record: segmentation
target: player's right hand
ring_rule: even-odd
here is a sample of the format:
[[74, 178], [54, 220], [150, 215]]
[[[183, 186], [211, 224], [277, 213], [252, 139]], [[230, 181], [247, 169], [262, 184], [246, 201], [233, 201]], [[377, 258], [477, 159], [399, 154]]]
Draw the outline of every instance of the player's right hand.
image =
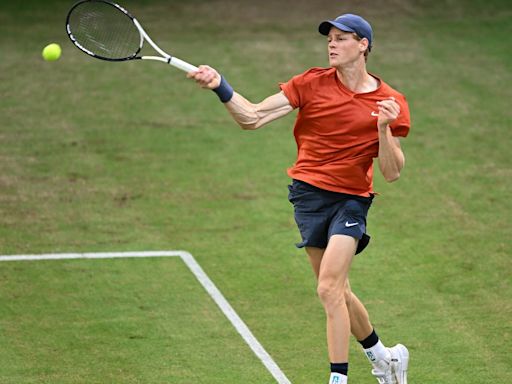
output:
[[221, 75], [214, 69], [206, 65], [200, 65], [197, 71], [188, 72], [187, 77], [195, 80], [197, 84], [203, 88], [210, 89], [215, 89], [219, 87], [221, 80]]

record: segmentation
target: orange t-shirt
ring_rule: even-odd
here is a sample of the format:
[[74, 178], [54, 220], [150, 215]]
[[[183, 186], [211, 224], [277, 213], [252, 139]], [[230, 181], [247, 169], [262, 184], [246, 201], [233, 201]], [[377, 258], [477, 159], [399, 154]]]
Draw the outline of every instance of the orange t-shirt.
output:
[[337, 77], [335, 68], [313, 68], [279, 85], [293, 107], [300, 109], [295, 123], [294, 132], [298, 153], [296, 162], [288, 171], [289, 176], [326, 190], [368, 197], [373, 191], [373, 158], [378, 156], [379, 143], [378, 139], [377, 118], [378, 111], [376, 102], [393, 96], [400, 106], [400, 116], [390, 125], [393, 136], [407, 136], [410, 128], [409, 109], [405, 97], [378, 78], [380, 85], [375, 91], [357, 94], [345, 87]]

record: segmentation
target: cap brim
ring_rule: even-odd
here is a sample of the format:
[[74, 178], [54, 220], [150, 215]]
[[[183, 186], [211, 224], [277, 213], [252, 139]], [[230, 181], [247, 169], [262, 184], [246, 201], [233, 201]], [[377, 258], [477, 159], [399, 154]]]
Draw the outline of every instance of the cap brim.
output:
[[353, 29], [343, 24], [333, 21], [328, 20], [321, 23], [318, 28], [319, 33], [326, 36], [329, 34], [331, 27], [335, 27], [340, 30], [346, 32], [350, 32], [355, 33], [357, 32]]

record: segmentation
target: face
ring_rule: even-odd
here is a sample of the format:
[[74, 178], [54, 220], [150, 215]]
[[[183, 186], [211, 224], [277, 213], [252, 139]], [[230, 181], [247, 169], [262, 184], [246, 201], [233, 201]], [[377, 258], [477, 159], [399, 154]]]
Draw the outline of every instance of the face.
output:
[[328, 44], [329, 63], [331, 67], [343, 66], [357, 61], [362, 59], [364, 62], [364, 53], [368, 45], [367, 39], [357, 40], [352, 32], [344, 32], [332, 26], [327, 38]]

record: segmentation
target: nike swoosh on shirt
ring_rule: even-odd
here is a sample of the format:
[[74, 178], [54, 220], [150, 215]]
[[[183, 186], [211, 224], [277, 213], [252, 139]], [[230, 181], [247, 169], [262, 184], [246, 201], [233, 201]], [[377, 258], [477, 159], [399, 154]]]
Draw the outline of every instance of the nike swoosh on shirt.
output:
[[358, 224], [357, 222], [353, 223], [349, 223], [348, 220], [345, 224], [345, 227], [352, 227], [358, 225]]
[[372, 111], [371, 114], [371, 116], [376, 116], [377, 117], [380, 115], [376, 112]]

